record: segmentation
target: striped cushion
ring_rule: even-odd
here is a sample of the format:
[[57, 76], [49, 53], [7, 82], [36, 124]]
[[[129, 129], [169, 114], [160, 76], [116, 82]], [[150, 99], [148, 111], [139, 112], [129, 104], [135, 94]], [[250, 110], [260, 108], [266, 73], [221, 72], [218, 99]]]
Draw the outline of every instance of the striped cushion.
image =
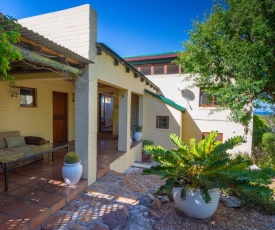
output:
[[16, 137], [9, 137], [5, 138], [7, 146], [7, 148], [17, 147], [19, 146], [26, 145], [24, 137], [20, 136]]

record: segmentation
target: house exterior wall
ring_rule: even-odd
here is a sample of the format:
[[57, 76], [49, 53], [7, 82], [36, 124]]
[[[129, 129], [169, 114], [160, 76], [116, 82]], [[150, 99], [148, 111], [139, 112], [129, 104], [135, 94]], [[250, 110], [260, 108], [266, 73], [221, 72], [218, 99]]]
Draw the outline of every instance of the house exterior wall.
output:
[[26, 27], [63, 46], [79, 54], [84, 57], [92, 59], [95, 53], [96, 48], [95, 43], [97, 39], [97, 13], [90, 7], [91, 6], [87, 4], [69, 9], [59, 11], [36, 16], [19, 20], [18, 21], [20, 24]]
[[243, 126], [237, 123], [228, 120], [227, 118], [230, 112], [231, 111], [227, 110], [220, 112], [216, 112], [210, 115], [210, 111], [215, 107], [199, 107], [199, 102], [200, 90], [198, 87], [194, 87], [188, 88], [195, 94], [195, 100], [187, 102], [182, 96], [181, 91], [184, 88], [193, 84], [192, 82], [182, 82], [184, 77], [173, 73], [173, 75], [153, 75], [147, 76], [152, 82], [159, 86], [161, 91], [164, 95], [166, 97], [174, 101], [178, 104], [186, 108], [186, 112], [182, 115], [182, 138], [184, 142], [189, 143], [190, 138], [195, 138], [198, 140], [202, 140], [202, 132], [209, 132], [216, 129], [219, 133], [223, 133], [223, 140], [227, 140], [227, 139], [237, 135], [241, 135], [246, 137], [247, 142], [237, 147], [232, 151], [236, 152], [239, 151], [244, 152], [251, 153], [252, 139], [252, 122], [250, 125], [250, 130], [247, 135], [245, 135]]
[[19, 130], [23, 136], [30, 135], [44, 137], [46, 140], [53, 141], [53, 110], [52, 97], [53, 91], [67, 93], [67, 114], [68, 116], [67, 125], [68, 134], [67, 132], [68, 141], [71, 141], [75, 139], [75, 102], [72, 101], [72, 95], [74, 92], [74, 87], [72, 83], [59, 78], [56, 74], [52, 73], [35, 74], [38, 79], [32, 79], [18, 80], [21, 79], [27, 78], [31, 75], [23, 74], [13, 76], [18, 78], [16, 85], [18, 86], [32, 88], [36, 89], [37, 106], [32, 108], [20, 107], [20, 94], [15, 99], [11, 98], [11, 93], [13, 89], [9, 86], [11, 82], [5, 81], [0, 81], [0, 117], [1, 121], [0, 132], [6, 131]]
[[[88, 5], [84, 5], [78, 7], [20, 20], [19, 23], [55, 42], [93, 61], [93, 63], [88, 65], [83, 76], [77, 76], [75, 83], [75, 144], [76, 150], [80, 155], [83, 166], [83, 172], [82, 177], [88, 179], [88, 185], [96, 180], [97, 135], [98, 127], [98, 90], [97, 83], [100, 82], [115, 87], [119, 95], [115, 102], [120, 106], [114, 117], [115, 121], [114, 123], [115, 127], [114, 132], [119, 134], [119, 149], [125, 151], [127, 156], [124, 156], [124, 160], [120, 160], [115, 164], [117, 168], [124, 169], [128, 168], [141, 153], [141, 148], [139, 144], [130, 150], [130, 104], [132, 92], [139, 95], [142, 102], [142, 97], [145, 88], [150, 90], [150, 88], [145, 82], [141, 82], [140, 78], [134, 78], [133, 72], [127, 73], [125, 67], [121, 63], [117, 66], [114, 65], [114, 59], [105, 53], [99, 56], [97, 54], [96, 42], [97, 40], [97, 13]], [[143, 125], [143, 114], [139, 118], [140, 125]], [[143, 107], [141, 102], [141, 109]]]
[[[173, 133], [178, 134], [176, 135], [181, 136], [181, 132], [182, 112], [164, 103], [158, 99], [149, 94], [145, 94], [144, 103], [144, 112], [143, 114], [146, 119], [144, 119], [144, 131], [143, 140], [152, 140], [154, 143], [154, 145], [159, 145], [167, 149], [175, 148], [175, 146], [170, 139], [170, 134]], [[156, 128], [156, 116], [169, 116], [169, 129], [162, 129]]]

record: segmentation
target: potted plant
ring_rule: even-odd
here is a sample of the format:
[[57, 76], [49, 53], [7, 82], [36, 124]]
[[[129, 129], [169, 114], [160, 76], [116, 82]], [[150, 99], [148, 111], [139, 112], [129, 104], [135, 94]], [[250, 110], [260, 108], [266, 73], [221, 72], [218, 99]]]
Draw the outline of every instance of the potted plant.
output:
[[149, 140], [143, 140], [143, 145], [142, 158], [142, 162], [151, 162], [151, 155], [147, 153], [145, 149], [143, 148], [148, 145], [153, 145], [153, 141]]
[[69, 185], [73, 185], [78, 183], [81, 177], [83, 169], [79, 156], [76, 152], [69, 152], [65, 154], [63, 167], [62, 168], [62, 174], [65, 182]]
[[270, 170], [252, 170], [248, 167], [253, 163], [245, 159], [240, 155], [233, 157], [226, 151], [242, 143], [245, 139], [240, 136], [233, 137], [222, 143], [215, 139], [219, 132], [213, 131], [205, 138], [197, 144], [193, 137], [190, 141], [190, 148], [175, 134], [171, 134], [170, 138], [178, 148], [167, 150], [159, 146], [144, 146], [146, 152], [154, 155], [153, 159], [160, 164], [147, 169], [143, 170], [143, 174], [155, 174], [160, 175], [166, 179], [166, 183], [160, 187], [159, 192], [172, 191], [176, 208], [184, 214], [197, 219], [209, 219], [215, 211], [217, 207], [219, 199], [219, 189], [234, 189], [248, 193], [250, 192], [261, 197], [272, 197], [273, 193], [268, 186], [271, 182], [272, 174]]
[[134, 133], [134, 137], [135, 141], [139, 142], [140, 140], [141, 142], [142, 136], [142, 126], [137, 125]]

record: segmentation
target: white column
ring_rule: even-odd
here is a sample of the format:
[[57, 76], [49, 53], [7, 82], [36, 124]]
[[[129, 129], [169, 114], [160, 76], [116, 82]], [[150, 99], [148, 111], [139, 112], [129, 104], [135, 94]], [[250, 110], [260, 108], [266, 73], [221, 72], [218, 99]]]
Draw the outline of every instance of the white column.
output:
[[121, 151], [128, 151], [130, 148], [130, 121], [131, 101], [131, 92], [127, 90], [120, 90], [119, 93], [119, 119], [118, 138], [118, 150]]
[[75, 145], [76, 151], [80, 156], [82, 163], [83, 167], [83, 171], [82, 178], [87, 179], [89, 185], [96, 180], [96, 176], [97, 144], [97, 85], [97, 80], [92, 78], [92, 69], [93, 67], [91, 63], [87, 69], [86, 67], [85, 73], [80, 79], [78, 78], [75, 83], [75, 118], [76, 116], [75, 125], [76, 125], [75, 129]]

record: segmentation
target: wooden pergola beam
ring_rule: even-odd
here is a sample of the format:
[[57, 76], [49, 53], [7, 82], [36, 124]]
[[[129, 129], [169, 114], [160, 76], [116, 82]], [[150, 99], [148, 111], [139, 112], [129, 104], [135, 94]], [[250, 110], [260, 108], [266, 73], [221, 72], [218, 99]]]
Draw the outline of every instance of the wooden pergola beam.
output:
[[31, 62], [35, 63], [56, 69], [63, 71], [69, 72], [78, 75], [83, 75], [84, 73], [85, 72], [81, 69], [76, 68], [68, 65], [63, 64], [45, 57], [39, 55], [33, 52], [20, 47], [15, 45], [13, 45], [14, 49], [19, 51], [22, 54], [23, 58]]
[[22, 36], [20, 38], [20, 42], [26, 43], [26, 44], [34, 46], [37, 46], [41, 48], [40, 51], [56, 56], [63, 57], [61, 58], [66, 58], [66, 61], [76, 65], [80, 65], [81, 63], [71, 58], [67, 57], [64, 55], [48, 48], [35, 42], [28, 39]]

